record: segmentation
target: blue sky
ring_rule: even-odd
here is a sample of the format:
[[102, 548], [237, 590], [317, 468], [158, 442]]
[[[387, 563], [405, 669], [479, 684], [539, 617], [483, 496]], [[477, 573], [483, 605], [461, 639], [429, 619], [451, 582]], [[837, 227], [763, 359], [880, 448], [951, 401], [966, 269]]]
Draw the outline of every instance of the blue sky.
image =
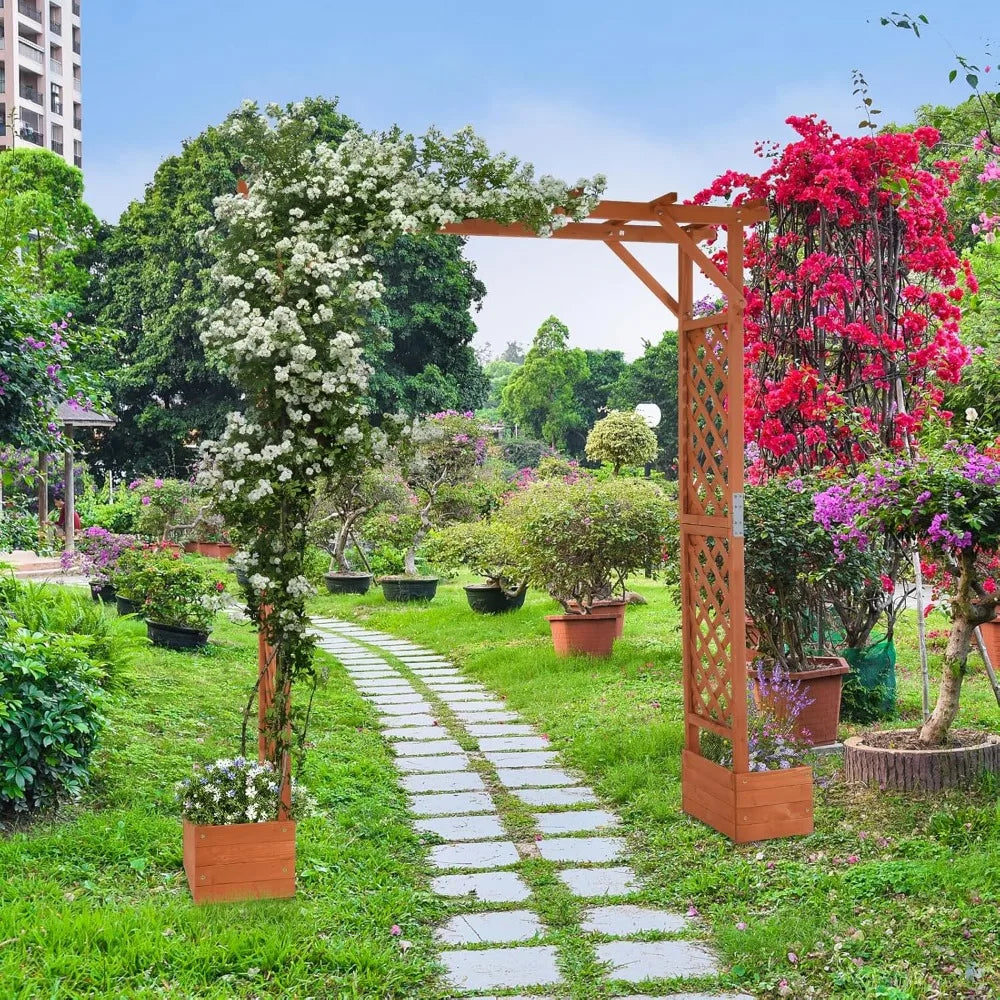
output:
[[[945, 79], [952, 64], [951, 45], [974, 61], [981, 57], [988, 34], [1000, 35], [997, 0], [928, 1], [911, 8], [933, 22], [922, 40], [878, 25], [878, 17], [903, 0], [794, 3], [780, 0], [693, 2], [510, 0], [501, 4], [436, 0], [348, 3], [337, 0], [83, 0], [85, 175], [89, 197], [101, 216], [112, 219], [142, 190], [160, 160], [247, 97], [283, 102], [314, 94], [340, 97], [342, 110], [372, 129], [396, 123], [415, 131], [473, 124], [492, 144], [564, 177], [606, 172], [611, 196], [646, 199], [674, 189], [685, 197], [727, 167], [752, 167], [755, 138], [786, 138], [785, 116], [816, 112], [846, 132], [858, 124], [850, 71], [862, 69], [884, 120], [907, 120], [918, 103], [960, 100], [966, 93]], [[489, 292], [479, 322], [479, 342], [500, 349], [509, 338], [528, 342], [539, 323], [552, 312], [569, 324], [574, 342], [587, 347], [619, 347], [632, 356], [671, 322], [667, 313], [603, 246], [486, 239], [469, 245]], [[642, 255], [672, 285], [670, 251]]]

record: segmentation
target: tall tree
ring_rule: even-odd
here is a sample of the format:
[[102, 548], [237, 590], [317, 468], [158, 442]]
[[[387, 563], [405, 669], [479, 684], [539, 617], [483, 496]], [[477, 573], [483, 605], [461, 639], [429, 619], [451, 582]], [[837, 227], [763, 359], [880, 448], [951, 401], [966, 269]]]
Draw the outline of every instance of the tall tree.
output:
[[509, 341], [497, 360], [518, 365], [523, 364], [525, 358], [525, 354], [522, 345], [515, 341]]
[[632, 409], [641, 402], [655, 403], [661, 409], [661, 420], [655, 431], [659, 450], [654, 466], [667, 474], [674, 474], [678, 450], [678, 350], [676, 331], [665, 331], [658, 342], [644, 341], [644, 353], [624, 368], [609, 395], [609, 406], [622, 409]]
[[565, 448], [568, 434], [586, 428], [578, 397], [578, 390], [590, 376], [587, 355], [582, 349], [568, 347], [569, 328], [554, 316], [550, 316], [539, 328], [524, 363], [510, 378], [502, 392], [501, 411], [505, 418], [557, 448]]
[[610, 392], [626, 366], [623, 353], [619, 351], [586, 349], [585, 353], [587, 360], [589, 375], [576, 389], [577, 400], [582, 423], [567, 433], [566, 450], [573, 456], [584, 457], [588, 431], [607, 410]]

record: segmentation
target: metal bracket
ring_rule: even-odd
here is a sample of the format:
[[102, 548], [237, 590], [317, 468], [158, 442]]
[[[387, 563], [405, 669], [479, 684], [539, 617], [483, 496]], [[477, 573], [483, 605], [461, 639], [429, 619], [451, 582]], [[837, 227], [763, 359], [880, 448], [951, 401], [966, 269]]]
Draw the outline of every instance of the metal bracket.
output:
[[732, 493], [731, 506], [732, 536], [735, 538], [744, 538], [744, 493]]

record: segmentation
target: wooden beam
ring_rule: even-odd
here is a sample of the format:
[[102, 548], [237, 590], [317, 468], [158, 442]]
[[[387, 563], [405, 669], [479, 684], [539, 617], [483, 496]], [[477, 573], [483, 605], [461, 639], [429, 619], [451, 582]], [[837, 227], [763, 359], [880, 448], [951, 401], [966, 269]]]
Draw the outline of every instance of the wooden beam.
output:
[[751, 201], [738, 206], [705, 206], [682, 204], [660, 206], [654, 210], [658, 220], [664, 215], [668, 215], [676, 222], [703, 225], [733, 225], [740, 224], [747, 226], [766, 221], [771, 217], [768, 205], [762, 201]]
[[[676, 237], [661, 226], [618, 224], [594, 222], [571, 222], [552, 233], [552, 239], [653, 243], [666, 244], [676, 242]], [[531, 229], [519, 223], [507, 225], [484, 219], [471, 219], [458, 223], [447, 224], [441, 231], [445, 233], [468, 236], [492, 236], [522, 238], [537, 238], [537, 234]]]
[[[678, 245], [719, 289], [726, 296], [731, 306], [737, 303], [741, 308], [745, 303], [743, 287], [737, 288], [719, 268], [672, 218], [663, 215], [660, 219], [660, 224], [675, 236], [674, 240]], [[742, 237], [742, 225], [739, 231]]]
[[621, 244], [613, 241], [609, 241], [605, 243], [640, 280], [675, 316], [679, 318], [679, 306], [676, 300], [638, 260]]

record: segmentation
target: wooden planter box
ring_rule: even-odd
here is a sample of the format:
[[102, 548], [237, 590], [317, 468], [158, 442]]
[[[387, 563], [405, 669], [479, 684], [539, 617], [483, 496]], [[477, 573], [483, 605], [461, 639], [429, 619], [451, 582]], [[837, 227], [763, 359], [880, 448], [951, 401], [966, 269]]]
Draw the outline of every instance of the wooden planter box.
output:
[[183, 831], [184, 866], [194, 903], [292, 897], [295, 892], [295, 821], [280, 821], [216, 826], [193, 824], [185, 820]]
[[814, 832], [812, 770], [808, 766], [783, 770], [737, 774], [688, 750], [682, 752], [683, 779], [682, 786], [682, 804], [684, 811], [724, 834], [736, 843], [740, 843], [810, 834]]

